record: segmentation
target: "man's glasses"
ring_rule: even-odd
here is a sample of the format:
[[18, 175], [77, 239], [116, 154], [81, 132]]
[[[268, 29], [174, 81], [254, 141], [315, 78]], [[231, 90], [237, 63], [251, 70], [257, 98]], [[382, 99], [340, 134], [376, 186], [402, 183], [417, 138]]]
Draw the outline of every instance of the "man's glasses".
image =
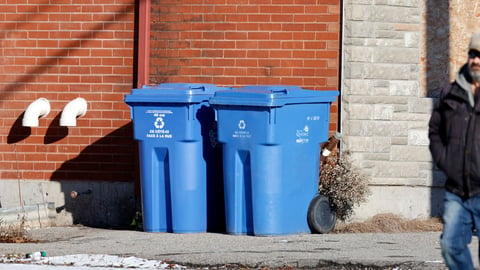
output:
[[480, 51], [474, 50], [469, 50], [468, 55], [469, 58], [473, 59], [477, 57], [479, 57], [480, 59]]

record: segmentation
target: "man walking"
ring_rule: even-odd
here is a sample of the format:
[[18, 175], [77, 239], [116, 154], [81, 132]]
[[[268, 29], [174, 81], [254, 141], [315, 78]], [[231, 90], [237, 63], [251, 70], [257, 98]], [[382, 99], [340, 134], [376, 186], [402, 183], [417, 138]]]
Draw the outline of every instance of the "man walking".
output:
[[443, 220], [444, 224], [441, 239], [442, 254], [450, 270], [465, 270], [474, 269], [472, 259], [467, 245], [471, 242], [473, 232], [480, 235], [480, 98], [480, 31], [472, 36], [469, 46], [467, 63], [463, 65], [456, 75], [455, 81], [448, 85], [442, 90], [433, 110], [429, 124], [430, 149], [434, 163], [448, 176], [445, 186], [444, 209]]

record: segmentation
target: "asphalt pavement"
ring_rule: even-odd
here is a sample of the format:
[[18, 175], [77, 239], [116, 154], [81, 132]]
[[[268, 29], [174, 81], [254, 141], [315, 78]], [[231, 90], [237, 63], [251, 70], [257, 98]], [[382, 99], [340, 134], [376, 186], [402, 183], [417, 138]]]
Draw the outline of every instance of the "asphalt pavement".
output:
[[[261, 268], [272, 269], [376, 269], [446, 269], [440, 253], [439, 240], [440, 232], [403, 233], [318, 234], [309, 234], [274, 236], [270, 237], [211, 233], [178, 234], [170, 233], [150, 233], [137, 231], [100, 229], [80, 226], [53, 227], [29, 231], [30, 237], [39, 241], [36, 243], [0, 243], [0, 254], [25, 254], [37, 251], [45, 251], [48, 256], [59, 256], [77, 254], [105, 254], [121, 256], [133, 256], [153, 260], [162, 260], [186, 266], [191, 269], [243, 269], [248, 268], [257, 269]], [[472, 254], [476, 259], [478, 252], [478, 242], [475, 238], [471, 245]]]

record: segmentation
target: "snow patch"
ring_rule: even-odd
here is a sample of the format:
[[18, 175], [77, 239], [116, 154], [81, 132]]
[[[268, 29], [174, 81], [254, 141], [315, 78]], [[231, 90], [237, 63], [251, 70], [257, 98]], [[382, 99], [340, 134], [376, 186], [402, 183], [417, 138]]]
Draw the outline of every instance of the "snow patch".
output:
[[110, 255], [75, 254], [73, 255], [59, 256], [35, 258], [26, 258], [16, 255], [6, 255], [0, 256], [0, 264], [30, 264], [39, 265], [62, 266], [69, 266], [68, 270], [77, 267], [94, 267], [98, 269], [97, 267], [106, 267], [118, 269], [126, 268], [131, 269], [188, 269], [184, 266], [159, 260], [150, 260], [131, 256], [125, 257]]

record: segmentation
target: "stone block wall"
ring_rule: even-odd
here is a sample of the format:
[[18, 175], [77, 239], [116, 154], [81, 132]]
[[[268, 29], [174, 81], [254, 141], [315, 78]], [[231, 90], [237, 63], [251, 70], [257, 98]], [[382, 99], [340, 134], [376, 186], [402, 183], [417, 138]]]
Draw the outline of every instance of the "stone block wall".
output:
[[442, 212], [443, 186], [446, 177], [433, 166], [428, 146], [428, 123], [436, 94], [441, 87], [453, 80], [457, 71], [466, 61], [467, 46], [472, 33], [480, 30], [479, 7], [477, 2], [456, 0], [443, 1], [427, 0], [400, 0], [396, 1], [382, 0], [344, 0], [344, 27], [341, 116], [341, 128], [344, 138], [342, 147], [352, 151], [355, 163], [365, 173], [371, 177], [371, 187], [372, 193], [367, 203], [357, 209], [355, 219], [365, 219], [379, 213], [393, 213], [409, 218], [439, 216]]
[[425, 4], [420, 1], [382, 1], [352, 0], [344, 2], [344, 62], [342, 94], [342, 132], [344, 136], [343, 148], [352, 151], [355, 164], [365, 173], [371, 177], [371, 195], [367, 203], [358, 208], [354, 219], [365, 219], [379, 213], [396, 213], [408, 218], [435, 216], [441, 212], [442, 188], [442, 174], [434, 180], [428, 144], [427, 126], [434, 100], [425, 96], [422, 59], [425, 39]]

